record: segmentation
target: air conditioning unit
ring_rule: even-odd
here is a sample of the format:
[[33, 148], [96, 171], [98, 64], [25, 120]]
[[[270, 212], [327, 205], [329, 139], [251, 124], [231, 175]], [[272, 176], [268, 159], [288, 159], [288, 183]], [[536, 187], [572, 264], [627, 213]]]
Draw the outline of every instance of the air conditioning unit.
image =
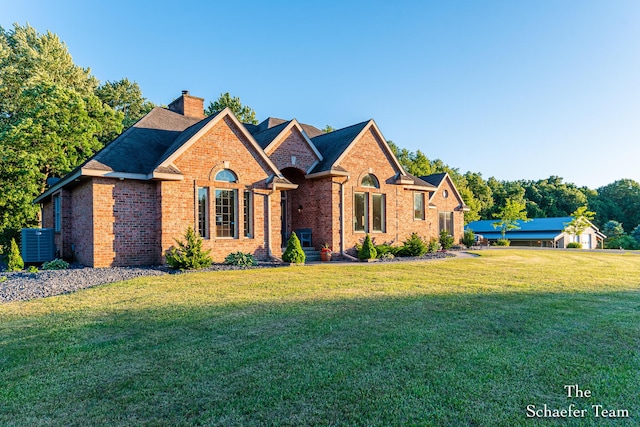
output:
[[55, 252], [54, 229], [32, 229], [24, 228], [22, 231], [22, 257], [25, 263], [38, 263], [50, 261], [55, 259]]

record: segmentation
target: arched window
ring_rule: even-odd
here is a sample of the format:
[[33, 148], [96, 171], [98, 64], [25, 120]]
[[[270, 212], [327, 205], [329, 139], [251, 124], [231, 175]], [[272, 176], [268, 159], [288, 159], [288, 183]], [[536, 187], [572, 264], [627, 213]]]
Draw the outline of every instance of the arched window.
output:
[[227, 169], [223, 169], [217, 173], [215, 177], [215, 181], [218, 181], [234, 183], [237, 182], [237, 177], [231, 170]]
[[364, 187], [379, 188], [379, 182], [377, 178], [372, 174], [368, 174], [363, 177], [363, 178], [361, 182], [361, 186]]

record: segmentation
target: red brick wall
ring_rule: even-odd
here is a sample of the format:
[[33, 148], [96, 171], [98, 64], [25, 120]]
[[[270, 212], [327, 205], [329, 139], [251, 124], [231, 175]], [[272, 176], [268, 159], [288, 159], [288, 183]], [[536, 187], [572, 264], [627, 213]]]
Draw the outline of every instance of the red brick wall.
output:
[[[91, 181], [86, 181], [70, 190], [64, 189], [57, 193], [61, 198], [61, 231], [55, 234], [56, 256], [69, 261], [76, 261], [86, 265], [93, 265], [93, 235], [92, 186]], [[42, 205], [42, 228], [54, 228], [54, 219], [53, 200], [51, 199]]]
[[[311, 166], [319, 160], [298, 129], [294, 126], [286, 137], [269, 149], [268, 154], [273, 163], [281, 170], [290, 167], [294, 167], [305, 172], [309, 170]], [[295, 156], [295, 164], [292, 163], [292, 156]]]
[[157, 220], [158, 207], [156, 197], [156, 183], [131, 180], [121, 180], [101, 178], [95, 178], [93, 185], [94, 221], [94, 267], [133, 265], [149, 265], [158, 264], [160, 260]]
[[[431, 199], [431, 203], [437, 206], [437, 209], [430, 209], [431, 220], [434, 225], [432, 231], [435, 237], [439, 237], [439, 212], [453, 212], [454, 242], [457, 244], [463, 236], [464, 230], [464, 213], [459, 207], [464, 203], [457, 196], [454, 190], [454, 185], [448, 175], [437, 190], [433, 195]], [[448, 197], [444, 199], [444, 193], [445, 189], [448, 193]]]
[[[261, 159], [247, 139], [229, 118], [225, 118], [213, 126], [207, 133], [178, 157], [174, 163], [184, 175], [184, 181], [162, 182], [160, 186], [162, 226], [161, 247], [163, 256], [174, 243], [174, 238], [182, 237], [188, 226], [197, 227], [196, 188], [201, 187], [209, 187], [210, 237], [205, 240], [203, 247], [211, 250], [211, 255], [214, 261], [221, 262], [229, 253], [239, 251], [252, 253], [259, 258], [265, 258], [267, 254], [267, 231], [265, 217], [266, 199], [266, 179], [272, 174], [265, 161]], [[237, 222], [238, 234], [237, 238], [215, 238], [215, 189], [216, 189], [237, 189]], [[252, 237], [243, 237], [243, 192], [245, 188], [254, 191], [253, 216], [254, 232]], [[280, 231], [279, 220], [279, 193], [272, 194], [272, 239], [278, 239]], [[238, 177], [238, 183], [214, 182], [215, 174], [226, 166], [223, 162], [229, 162], [227, 168], [233, 171]], [[274, 249], [278, 246], [272, 245]]]
[[75, 251], [73, 255], [75, 260], [87, 266], [93, 266], [94, 259], [93, 254], [94, 233], [93, 216], [93, 182], [89, 180], [74, 188], [72, 192], [72, 210], [71, 235], [71, 240]]
[[[364, 239], [366, 232], [354, 232], [354, 193], [359, 192], [369, 193], [368, 198], [369, 203], [368, 214], [369, 233], [376, 243], [381, 243], [385, 242], [399, 244], [410, 236], [412, 232], [416, 232], [423, 238], [429, 238], [430, 230], [430, 221], [414, 220], [413, 209], [413, 192], [393, 183], [397, 171], [392, 164], [392, 160], [383, 147], [383, 142], [373, 130], [369, 129], [355, 144], [339, 164], [350, 172], [350, 179], [345, 185], [344, 211], [345, 215], [345, 250], [351, 248], [357, 243]], [[371, 194], [385, 194], [386, 226], [385, 232], [375, 232], [371, 230], [373, 222]], [[361, 187], [361, 180], [368, 173], [375, 175], [380, 183], [380, 189]], [[339, 203], [333, 205], [333, 213], [336, 219], [339, 215]]]

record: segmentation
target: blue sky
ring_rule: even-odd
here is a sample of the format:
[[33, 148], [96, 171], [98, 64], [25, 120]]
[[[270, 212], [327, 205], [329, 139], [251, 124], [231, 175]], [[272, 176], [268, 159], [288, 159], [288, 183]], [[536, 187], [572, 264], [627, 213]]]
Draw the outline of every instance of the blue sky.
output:
[[99, 81], [114, 81], [126, 77], [139, 83], [145, 97], [157, 104], [167, 104], [185, 89], [209, 102], [228, 91], [255, 110], [260, 121], [269, 116], [294, 119], [320, 127], [328, 125], [338, 128], [374, 118], [387, 139], [412, 151], [421, 150], [431, 159], [438, 158], [463, 172], [470, 170], [501, 179], [542, 179], [554, 174], [578, 185], [596, 188], [622, 178], [640, 179], [640, 2], [634, 0], [492, 1], [267, 1], [111, 1], [107, 2], [0, 0], [0, 25], [7, 29], [16, 23], [55, 33], [66, 43], [77, 65], [90, 68]]

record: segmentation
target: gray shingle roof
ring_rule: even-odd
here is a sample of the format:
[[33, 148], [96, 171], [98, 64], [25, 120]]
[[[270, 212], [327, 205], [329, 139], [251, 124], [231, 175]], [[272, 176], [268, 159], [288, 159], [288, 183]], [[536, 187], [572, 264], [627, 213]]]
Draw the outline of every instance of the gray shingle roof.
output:
[[291, 121], [287, 121], [280, 124], [262, 131], [253, 134], [253, 137], [263, 150], [274, 140]]
[[426, 176], [421, 176], [420, 179], [436, 187], [438, 187], [444, 179], [446, 175], [446, 173], [436, 173], [438, 174], [433, 174]]
[[424, 187], [427, 189], [435, 190], [436, 186], [420, 178], [414, 176], [408, 173], [407, 172], [407, 176], [412, 180], [414, 184], [412, 185]]
[[212, 120], [222, 112], [219, 111], [206, 118], [201, 120], [187, 128], [176, 137], [172, 144], [166, 149], [164, 153], [156, 159], [154, 170], [166, 160], [177, 150]]
[[314, 169], [312, 173], [322, 172], [330, 170], [336, 161], [340, 156], [349, 146], [360, 132], [368, 125], [370, 121], [367, 121], [328, 133], [324, 133], [311, 139], [314, 144], [322, 155], [323, 159]]
[[199, 119], [186, 117], [162, 108], [154, 108], [152, 111], [128, 129], [87, 161], [83, 166], [85, 168], [106, 171], [112, 171], [128, 173], [147, 174], [152, 173], [158, 164], [158, 159], [169, 149], [184, 130], [197, 123]]

